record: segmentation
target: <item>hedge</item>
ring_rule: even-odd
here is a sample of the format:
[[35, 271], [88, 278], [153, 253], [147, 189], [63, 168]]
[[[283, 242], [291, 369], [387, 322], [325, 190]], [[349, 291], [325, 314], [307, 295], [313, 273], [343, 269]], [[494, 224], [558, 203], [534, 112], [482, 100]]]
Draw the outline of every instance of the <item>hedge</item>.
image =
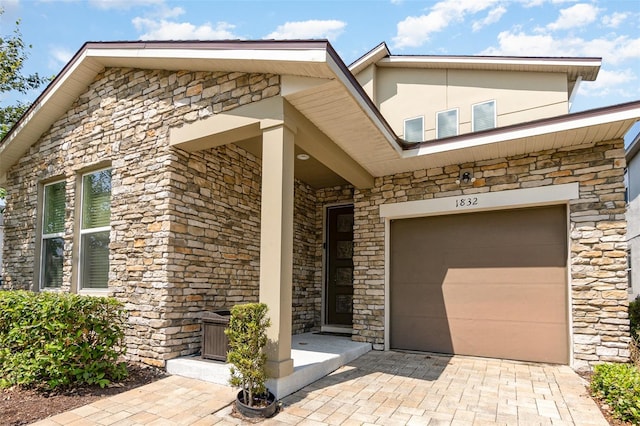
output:
[[37, 293], [26, 291], [0, 291], [0, 388], [14, 385], [52, 389], [61, 386], [81, 384], [96, 384], [102, 387], [127, 376], [126, 364], [118, 360], [125, 353], [124, 336], [125, 312], [121, 304], [112, 298], [83, 296], [72, 294], [48, 292]]
[[591, 382], [591, 389], [593, 394], [607, 402], [615, 416], [625, 421], [629, 421], [636, 425], [640, 420], [640, 373], [634, 365], [630, 364], [619, 364], [607, 363], [595, 366], [593, 376]]

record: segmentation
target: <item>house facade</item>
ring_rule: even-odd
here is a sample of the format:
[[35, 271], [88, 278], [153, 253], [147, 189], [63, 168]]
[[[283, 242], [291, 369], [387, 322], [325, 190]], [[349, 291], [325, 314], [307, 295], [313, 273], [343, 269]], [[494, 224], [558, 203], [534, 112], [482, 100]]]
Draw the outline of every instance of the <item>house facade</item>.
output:
[[629, 264], [629, 295], [631, 300], [635, 299], [640, 293], [640, 186], [640, 156], [637, 155], [640, 150], [640, 132], [626, 149], [626, 157], [627, 169], [626, 173], [627, 193], [627, 216], [628, 228], [627, 232]]
[[640, 101], [569, 115], [570, 102], [580, 82], [594, 80], [601, 62], [595, 58], [404, 57], [391, 55], [383, 43], [348, 68], [326, 41], [290, 42], [174, 42], [86, 43], [0, 144], [0, 181], [8, 193], [5, 217], [4, 288], [111, 295], [122, 301], [129, 313], [128, 357], [154, 365], [200, 351], [200, 316], [208, 311], [258, 299], [269, 305], [272, 322], [268, 352], [270, 373], [277, 378], [291, 373], [291, 335], [311, 331], [345, 332], [377, 349], [419, 350], [568, 364], [582, 369], [598, 362], [628, 360], [627, 269], [623, 135], [640, 117]]

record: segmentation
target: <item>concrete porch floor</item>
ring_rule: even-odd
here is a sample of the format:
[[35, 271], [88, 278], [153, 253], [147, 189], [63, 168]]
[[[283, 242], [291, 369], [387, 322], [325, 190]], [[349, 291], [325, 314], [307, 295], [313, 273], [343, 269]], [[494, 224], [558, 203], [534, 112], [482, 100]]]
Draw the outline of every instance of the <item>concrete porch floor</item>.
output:
[[[327, 375], [371, 350], [371, 344], [351, 341], [350, 337], [311, 333], [307, 333], [292, 336], [292, 347], [291, 356], [294, 362], [294, 373], [284, 378], [267, 380], [267, 386], [279, 399], [285, 397]], [[223, 385], [228, 385], [229, 375], [229, 364], [222, 362], [203, 359], [198, 356], [191, 356], [168, 360], [166, 366], [167, 372], [173, 375], [177, 375]]]

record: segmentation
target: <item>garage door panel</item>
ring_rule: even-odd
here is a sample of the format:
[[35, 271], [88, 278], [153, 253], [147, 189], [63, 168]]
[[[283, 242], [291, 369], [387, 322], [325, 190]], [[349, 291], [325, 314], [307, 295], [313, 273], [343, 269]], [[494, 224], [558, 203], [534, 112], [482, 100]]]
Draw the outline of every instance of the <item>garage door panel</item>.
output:
[[446, 306], [443, 302], [443, 296], [441, 287], [437, 286], [425, 286], [421, 284], [408, 285], [404, 288], [414, 296], [409, 299], [402, 299], [402, 303], [398, 297], [394, 303], [392, 295], [391, 309], [400, 315], [404, 312], [410, 313], [415, 316], [439, 317], [442, 318], [446, 317]]
[[565, 206], [549, 207], [396, 220], [391, 223], [390, 248], [390, 292], [391, 347], [396, 348], [561, 363], [568, 362], [568, 343], [566, 267], [567, 251], [566, 213]]
[[[453, 343], [450, 334], [442, 331], [448, 329], [448, 323], [446, 319], [441, 317], [436, 317], [426, 318], [421, 316], [399, 315], [391, 325], [392, 347], [395, 348], [434, 352], [445, 353], [454, 353]], [[424, 327], [425, 321], [432, 325], [431, 327]]]
[[[517, 268], [513, 267], [497, 268], [485, 268], [481, 267], [467, 268], [455, 268], [451, 267], [446, 269], [444, 280], [448, 283], [452, 284], [457, 283], [469, 283], [470, 281], [476, 284], [516, 284], [517, 282], [528, 283], [557, 283], [565, 279], [566, 271], [565, 267], [529, 267]], [[517, 280], [513, 278], [519, 274], [525, 275]]]
[[446, 248], [441, 256], [445, 258], [446, 267], [468, 268], [481, 267], [498, 267], [502, 268], [515, 267], [526, 267], [565, 266], [566, 250], [566, 244], [531, 244], [523, 245], [522, 241], [511, 240], [508, 244], [498, 245], [494, 242], [479, 241], [470, 246], [461, 247], [456, 249]]
[[[456, 320], [448, 322], [452, 330], [446, 334], [452, 341], [453, 354], [469, 355], [530, 361], [557, 363], [561, 360], [567, 361], [568, 347], [566, 339], [566, 323], [546, 323], [524, 322], [509, 325], [502, 322], [491, 322], [481, 323], [471, 320]], [[531, 341], [551, 341], [560, 342], [556, 345], [531, 345]], [[473, 340], [467, 337], [474, 336]], [[526, 333], [521, 332], [526, 329]]]
[[[477, 321], [498, 321], [521, 322], [530, 318], [535, 322], [548, 323], [565, 322], [564, 308], [565, 292], [556, 285], [552, 284], [541, 285], [536, 283], [526, 284], [521, 283], [516, 286], [505, 284], [470, 285], [462, 284], [448, 284], [444, 287], [442, 297], [444, 309], [439, 309], [450, 319], [465, 319]], [[500, 309], [496, 309], [496, 297], [500, 297]]]

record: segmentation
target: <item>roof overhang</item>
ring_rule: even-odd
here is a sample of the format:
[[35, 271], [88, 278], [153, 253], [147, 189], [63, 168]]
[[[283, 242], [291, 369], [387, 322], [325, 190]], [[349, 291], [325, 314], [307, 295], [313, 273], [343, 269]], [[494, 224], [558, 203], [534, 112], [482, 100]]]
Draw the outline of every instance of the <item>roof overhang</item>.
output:
[[[89, 86], [99, 72], [105, 68], [116, 67], [147, 69], [267, 73], [311, 79], [327, 83], [307, 85], [288, 93], [287, 98], [304, 115], [339, 145], [349, 145], [355, 134], [344, 135], [331, 129], [352, 127], [358, 138], [374, 140], [387, 146], [399, 154], [402, 149], [390, 127], [326, 39], [315, 41], [224, 41], [202, 42], [89, 42], [84, 45], [32, 105], [0, 143], [0, 183], [4, 181], [7, 170], [21, 158], [29, 149]], [[335, 92], [336, 98], [330, 98], [322, 91], [328, 88]], [[327, 117], [326, 110], [342, 112], [336, 117]], [[333, 124], [322, 120], [334, 119]], [[342, 121], [344, 126], [337, 125]]]
[[402, 160], [373, 164], [369, 164], [368, 168], [374, 170], [373, 175], [378, 176], [412, 170], [481, 161], [496, 158], [502, 158], [547, 150], [590, 145], [602, 141], [622, 140], [631, 127], [640, 120], [640, 101], [628, 103], [586, 111], [473, 133], [466, 134], [439, 140], [419, 143], [403, 152]]

